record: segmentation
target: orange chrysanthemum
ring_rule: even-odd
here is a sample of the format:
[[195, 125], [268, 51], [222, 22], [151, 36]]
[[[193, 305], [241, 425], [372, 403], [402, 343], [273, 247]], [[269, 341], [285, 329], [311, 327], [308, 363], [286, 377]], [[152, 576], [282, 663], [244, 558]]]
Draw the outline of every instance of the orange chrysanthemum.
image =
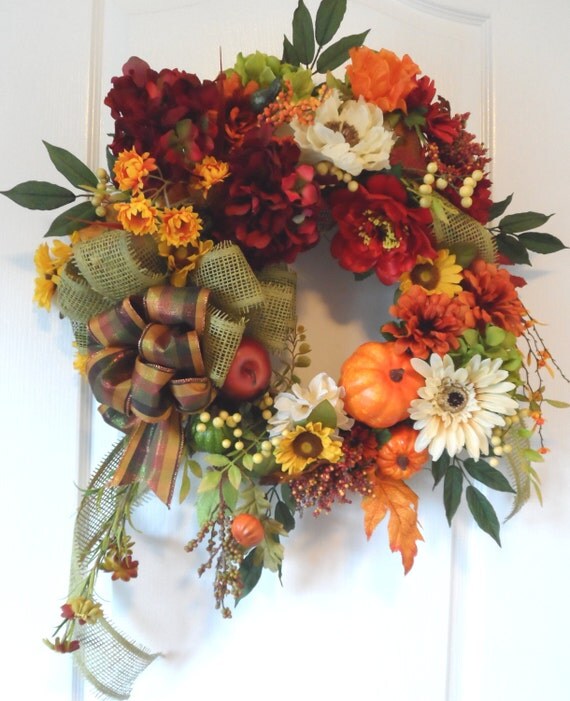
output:
[[482, 330], [489, 323], [498, 326], [519, 337], [523, 332], [525, 327], [525, 309], [519, 298], [508, 271], [481, 259], [477, 259], [463, 272], [464, 280], [463, 285], [467, 293], [467, 298], [478, 327]]
[[420, 69], [406, 53], [401, 60], [391, 51], [384, 49], [377, 51], [364, 47], [357, 47], [349, 51], [351, 62], [347, 67], [347, 74], [350, 80], [353, 94], [356, 98], [363, 96], [367, 101], [375, 104], [386, 113], [399, 109], [407, 113], [405, 98], [417, 85], [415, 76], [419, 73]]
[[459, 347], [458, 337], [467, 329], [475, 325], [464, 293], [452, 298], [444, 294], [436, 294], [428, 295], [422, 287], [414, 284], [407, 292], [401, 295], [396, 304], [390, 307], [390, 314], [402, 321], [398, 323], [390, 322], [382, 327], [383, 332], [391, 334], [395, 339], [397, 351], [404, 353], [409, 350], [414, 357], [426, 358], [432, 353], [443, 355]]
[[115, 204], [114, 206], [117, 211], [117, 218], [123, 229], [136, 235], [142, 235], [155, 233], [157, 229], [157, 223], [158, 209], [154, 206], [150, 200], [146, 199], [141, 192], [136, 197], [132, 197], [129, 202]]
[[165, 208], [161, 216], [162, 222], [159, 231], [161, 241], [169, 245], [175, 246], [196, 245], [202, 228], [202, 221], [198, 213], [194, 210], [192, 206], [177, 208]]
[[134, 147], [129, 150], [124, 150], [120, 152], [115, 162], [113, 169], [119, 189], [124, 191], [129, 190], [136, 192], [142, 188], [144, 180], [150, 172], [157, 169], [155, 159], [150, 157], [149, 153], [138, 154]]
[[205, 198], [211, 187], [221, 182], [229, 176], [229, 166], [227, 162], [217, 160], [214, 156], [206, 156], [200, 162], [196, 164], [193, 170], [193, 174], [198, 179], [193, 185], [194, 189], [202, 190]]

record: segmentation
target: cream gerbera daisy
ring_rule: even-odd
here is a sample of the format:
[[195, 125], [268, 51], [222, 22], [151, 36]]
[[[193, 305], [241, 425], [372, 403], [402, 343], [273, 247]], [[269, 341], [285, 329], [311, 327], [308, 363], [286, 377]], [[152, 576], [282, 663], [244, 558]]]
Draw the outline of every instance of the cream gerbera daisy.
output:
[[487, 455], [493, 427], [505, 425], [503, 415], [514, 415], [519, 404], [508, 394], [516, 385], [505, 381], [509, 372], [501, 369], [502, 359], [483, 359], [478, 355], [474, 356], [465, 367], [455, 369], [451, 356], [432, 354], [429, 362], [414, 358], [411, 363], [415, 370], [426, 379], [425, 386], [418, 390], [418, 399], [412, 400], [409, 412], [419, 433], [416, 443], [416, 450], [427, 448], [433, 459], [437, 460], [445, 450], [452, 458], [465, 448], [472, 458], [478, 459], [481, 453]]
[[303, 426], [296, 426], [294, 430], [286, 433], [277, 446], [274, 453], [276, 462], [280, 464], [282, 471], [294, 475], [301, 473], [308, 465], [318, 459], [333, 462], [338, 461], [342, 454], [342, 443], [331, 436], [333, 428], [325, 427], [319, 422], [310, 422]]
[[462, 267], [456, 263], [456, 256], [445, 249], [441, 249], [434, 260], [419, 256], [412, 270], [403, 274], [400, 279], [400, 290], [405, 293], [413, 285], [419, 285], [424, 289], [427, 295], [442, 293], [453, 297], [461, 292]]

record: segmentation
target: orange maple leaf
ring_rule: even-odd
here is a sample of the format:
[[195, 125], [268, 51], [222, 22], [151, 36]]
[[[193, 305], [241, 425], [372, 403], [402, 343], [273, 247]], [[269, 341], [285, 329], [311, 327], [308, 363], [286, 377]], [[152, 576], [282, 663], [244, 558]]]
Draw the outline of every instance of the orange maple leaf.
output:
[[401, 480], [396, 480], [389, 478], [382, 478], [377, 475], [371, 475], [372, 479], [373, 494], [362, 499], [362, 507], [365, 513], [364, 522], [366, 536], [369, 539], [377, 525], [383, 520], [387, 512], [391, 511], [388, 526], [388, 531], [390, 546], [393, 552], [400, 551], [406, 575], [411, 568], [418, 550], [416, 541], [424, 540], [418, 528], [417, 512], [418, 496]]

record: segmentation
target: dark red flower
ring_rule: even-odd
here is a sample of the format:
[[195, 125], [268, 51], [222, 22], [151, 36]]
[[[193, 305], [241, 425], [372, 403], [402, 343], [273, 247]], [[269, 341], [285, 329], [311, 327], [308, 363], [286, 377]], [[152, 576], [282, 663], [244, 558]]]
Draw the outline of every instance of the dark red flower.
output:
[[234, 150], [229, 157], [230, 177], [227, 181], [223, 211], [214, 223], [214, 237], [220, 240], [233, 240], [240, 246], [252, 266], [257, 267], [277, 262], [293, 262], [299, 253], [315, 245], [319, 237], [317, 221], [322, 205], [319, 187], [314, 181], [315, 170], [312, 166], [298, 165], [300, 150], [293, 140], [288, 138], [278, 139], [273, 137], [272, 129], [268, 126], [249, 130], [245, 135], [242, 146]]
[[418, 110], [425, 115], [425, 123], [424, 128], [426, 135], [430, 138], [450, 144], [459, 134], [462, 128], [461, 116], [451, 116], [449, 102], [440, 96], [434, 103], [436, 90], [433, 80], [424, 75], [417, 83], [417, 87], [410, 93], [406, 99], [408, 111]]
[[176, 179], [191, 169], [194, 163], [213, 152], [215, 139], [218, 132], [218, 117], [222, 100], [220, 88], [215, 82], [200, 80], [196, 75], [177, 70], [164, 69], [158, 72], [150, 68], [146, 62], [133, 56], [123, 67], [123, 75], [112, 79], [112, 87], [104, 101], [111, 110], [111, 114], [115, 121], [115, 135], [110, 147], [114, 154], [134, 146], [139, 153], [150, 152], [157, 162], [164, 177]]
[[331, 212], [339, 228], [332, 241], [331, 252], [342, 267], [356, 273], [363, 273], [373, 270], [383, 284], [390, 285], [397, 281], [402, 273], [414, 267], [418, 255], [430, 258], [436, 255], [430, 235], [431, 215], [429, 210], [410, 206], [405, 188], [395, 176], [379, 174], [372, 176], [354, 192], [344, 189], [336, 190], [331, 197]]

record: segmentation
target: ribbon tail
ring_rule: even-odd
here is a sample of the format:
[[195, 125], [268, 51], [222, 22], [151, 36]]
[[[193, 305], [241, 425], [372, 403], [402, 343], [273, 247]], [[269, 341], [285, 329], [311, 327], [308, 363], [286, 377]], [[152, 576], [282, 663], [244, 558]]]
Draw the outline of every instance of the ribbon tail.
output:
[[159, 499], [169, 506], [171, 501], [183, 445], [183, 436], [181, 418], [179, 412], [172, 411], [166, 419], [153, 425], [140, 420], [128, 438], [128, 444], [117, 469], [109, 483], [110, 486], [118, 486], [132, 483], [138, 480], [145, 480], [149, 487]]

